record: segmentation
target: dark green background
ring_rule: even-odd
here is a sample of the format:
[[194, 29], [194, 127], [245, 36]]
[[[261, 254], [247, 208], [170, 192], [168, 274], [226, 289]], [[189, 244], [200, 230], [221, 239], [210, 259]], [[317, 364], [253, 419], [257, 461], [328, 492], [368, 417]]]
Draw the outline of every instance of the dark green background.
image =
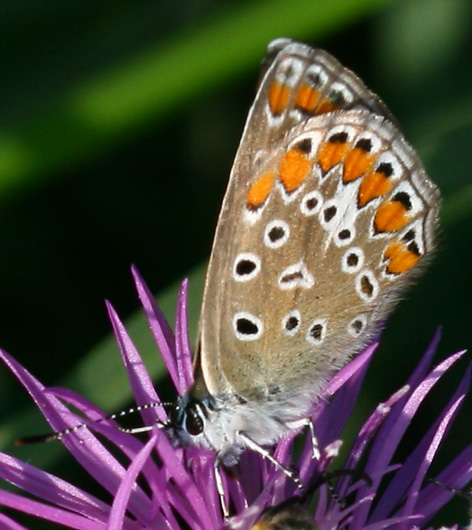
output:
[[[167, 315], [172, 321], [175, 286], [184, 276], [191, 275], [191, 321], [197, 321], [203, 264], [209, 253], [218, 210], [268, 40], [287, 35], [326, 49], [358, 74], [388, 104], [444, 195], [439, 250], [428, 271], [410, 291], [391, 318], [369, 375], [357, 421], [404, 382], [440, 324], [445, 328], [437, 359], [472, 345], [471, 298], [472, 226], [472, 38], [472, 4], [467, 0], [342, 0], [188, 1], [114, 0], [70, 2], [49, 0], [39, 3], [4, 0], [0, 27], [0, 344], [48, 385], [66, 384], [113, 412], [131, 398], [125, 377], [117, 368], [118, 355], [108, 336], [110, 329], [102, 301], [108, 297], [126, 320], [139, 309], [128, 267], [134, 262], [163, 303]], [[3, 449], [51, 471], [64, 453], [60, 444], [14, 449], [11, 442], [16, 436], [44, 431], [44, 424], [8, 371], [0, 369], [0, 442]], [[414, 443], [437, 413], [465, 369], [469, 355], [437, 389], [408, 437]], [[441, 451], [440, 462], [446, 463], [471, 440], [470, 402]], [[140, 315], [132, 318], [133, 335], [155, 374], [158, 369], [155, 352]], [[444, 516], [444, 523], [457, 522], [457, 511]], [[459, 510], [466, 516], [465, 502], [458, 502]], [[62, 475], [67, 459], [59, 460]]]

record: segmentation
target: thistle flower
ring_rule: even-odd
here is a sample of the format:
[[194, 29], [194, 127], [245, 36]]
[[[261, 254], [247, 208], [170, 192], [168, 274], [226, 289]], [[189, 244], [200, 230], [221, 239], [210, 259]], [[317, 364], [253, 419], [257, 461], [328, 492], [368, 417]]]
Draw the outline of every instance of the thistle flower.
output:
[[[28, 391], [54, 430], [59, 431], [83, 423], [87, 425], [62, 436], [61, 441], [77, 461], [111, 496], [112, 502], [104, 501], [59, 478], [4, 453], [0, 453], [0, 477], [13, 484], [29, 496], [0, 489], [0, 505], [70, 528], [84, 530], [127, 530], [178, 529], [207, 530], [223, 528], [250, 529], [260, 517], [266, 507], [277, 505], [301, 493], [295, 484], [258, 455], [246, 450], [235, 470], [222, 470], [225, 487], [234, 516], [228, 521], [223, 521], [213, 470], [215, 455], [204, 450], [173, 447], [164, 429], [167, 416], [162, 406], [146, 407], [139, 412], [145, 425], [155, 425], [144, 442], [118, 428], [117, 423], [83, 397], [67, 389], [45, 387], [3, 350], [0, 356]], [[452, 497], [450, 492], [426, 481], [431, 463], [467, 392], [470, 376], [469, 368], [447, 405], [405, 462], [394, 463], [395, 452], [423, 400], [446, 371], [462, 356], [463, 352], [453, 355], [434, 368], [429, 368], [439, 339], [437, 335], [404, 387], [378, 406], [362, 426], [344, 462], [337, 460], [341, 434], [350, 416], [376, 345], [372, 345], [333, 377], [314, 409], [313, 420], [321, 450], [321, 459], [313, 460], [310, 436], [296, 458], [295, 466], [307, 491], [318, 483], [332, 462], [345, 469], [364, 471], [370, 481], [348, 475], [338, 478], [333, 493], [325, 483], [317, 488], [317, 502], [313, 517], [319, 530], [346, 527], [350, 529], [413, 528], [426, 527], [430, 518]], [[174, 335], [137, 271], [133, 270], [138, 292], [155, 339], [177, 392], [183, 394], [193, 381], [191, 351], [188, 340], [186, 306], [187, 281], [181, 287]], [[138, 353], [117, 314], [108, 303], [108, 310], [136, 403], [143, 406], [161, 402]], [[464, 487], [472, 479], [472, 448], [470, 444], [435, 479], [456, 488]], [[288, 468], [294, 458], [293, 443], [297, 432], [278, 443], [274, 456]], [[0, 528], [24, 529], [7, 515], [0, 513]], [[81, 412], [83, 417], [68, 409], [69, 405]]]

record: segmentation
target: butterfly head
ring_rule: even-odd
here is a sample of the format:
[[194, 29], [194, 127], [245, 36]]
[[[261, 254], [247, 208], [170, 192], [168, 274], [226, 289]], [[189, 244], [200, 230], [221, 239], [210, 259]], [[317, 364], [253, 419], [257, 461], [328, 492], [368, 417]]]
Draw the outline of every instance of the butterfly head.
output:
[[187, 447], [192, 446], [209, 450], [216, 454], [218, 461], [225, 465], [232, 465], [236, 463], [243, 447], [238, 438], [239, 427], [243, 428], [244, 423], [241, 419], [238, 408], [225, 399], [217, 399], [210, 395], [196, 396], [195, 386], [189, 393], [179, 398], [172, 408], [167, 428], [170, 438], [176, 446]]
[[206, 420], [208, 416], [207, 406], [203, 401], [193, 398], [188, 395], [185, 395], [177, 400], [171, 411], [169, 424], [168, 426], [171, 437], [178, 443], [184, 445], [192, 445], [204, 433]]

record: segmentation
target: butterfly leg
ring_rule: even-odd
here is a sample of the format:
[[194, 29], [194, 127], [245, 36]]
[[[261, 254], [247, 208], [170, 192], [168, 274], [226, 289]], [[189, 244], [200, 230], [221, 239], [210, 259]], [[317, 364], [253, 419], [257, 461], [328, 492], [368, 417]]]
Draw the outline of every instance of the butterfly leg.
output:
[[308, 424], [310, 431], [312, 446], [312, 458], [318, 460], [321, 458], [321, 453], [320, 449], [319, 442], [316, 436], [314, 425], [311, 419], [308, 418]]
[[284, 473], [301, 491], [304, 491], [304, 487], [296, 473], [290, 469], [286, 467], [280, 462], [275, 458], [272, 455], [268, 450], [257, 443], [244, 433], [240, 431], [238, 434], [248, 448], [257, 453], [270, 462], [278, 469]]
[[291, 422], [287, 423], [290, 429], [296, 429], [304, 427], [308, 427], [310, 431], [311, 440], [312, 444], [312, 458], [318, 460], [320, 459], [321, 455], [320, 447], [319, 442], [316, 436], [314, 425], [311, 418], [304, 418], [304, 419]]
[[215, 459], [214, 464], [214, 472], [216, 487], [220, 503], [220, 505], [225, 521], [229, 516], [229, 509], [226, 500], [225, 493], [222, 476], [220, 468], [221, 464], [218, 459]]

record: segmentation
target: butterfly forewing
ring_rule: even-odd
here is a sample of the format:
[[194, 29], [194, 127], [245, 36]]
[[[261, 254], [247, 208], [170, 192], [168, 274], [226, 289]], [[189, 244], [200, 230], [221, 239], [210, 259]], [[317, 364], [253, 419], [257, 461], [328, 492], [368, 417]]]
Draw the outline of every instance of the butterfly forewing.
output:
[[208, 390], [214, 395], [233, 391], [248, 399], [257, 399], [281, 392], [317, 392], [326, 376], [345, 362], [368, 341], [405, 283], [431, 248], [439, 198], [415, 154], [388, 119], [390, 115], [383, 103], [365, 87], [359, 79], [325, 52], [279, 38], [269, 49], [269, 59], [238, 150], [220, 217], [207, 276], [200, 326], [200, 363]]

